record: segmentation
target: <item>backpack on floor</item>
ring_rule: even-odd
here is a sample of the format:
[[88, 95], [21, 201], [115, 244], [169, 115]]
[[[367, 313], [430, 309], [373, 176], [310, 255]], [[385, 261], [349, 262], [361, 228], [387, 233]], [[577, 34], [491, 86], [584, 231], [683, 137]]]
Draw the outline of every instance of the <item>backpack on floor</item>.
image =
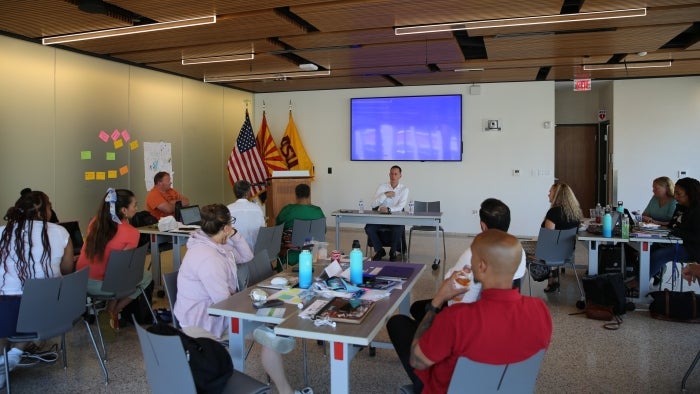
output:
[[618, 328], [622, 321], [620, 316], [626, 313], [628, 306], [625, 296], [625, 288], [623, 278], [621, 273], [610, 273], [601, 275], [583, 276], [582, 280], [586, 301], [585, 313], [588, 318], [607, 321], [615, 320], [614, 323], [605, 324], [603, 328], [614, 330]]
[[230, 355], [224, 346], [218, 342], [210, 338], [194, 338], [187, 335], [181, 331], [165, 323], [160, 323], [150, 326], [147, 330], [152, 333], [160, 335], [179, 336], [186, 354], [196, 388], [198, 394], [221, 394], [229, 379], [233, 374], [233, 364]]

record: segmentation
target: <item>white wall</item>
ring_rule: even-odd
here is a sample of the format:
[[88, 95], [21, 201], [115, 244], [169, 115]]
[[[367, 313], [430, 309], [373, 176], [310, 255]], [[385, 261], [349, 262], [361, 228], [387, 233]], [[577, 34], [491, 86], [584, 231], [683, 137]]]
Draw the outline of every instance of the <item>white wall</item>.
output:
[[620, 80], [614, 82], [614, 106], [615, 112], [612, 121], [615, 143], [615, 152], [612, 165], [617, 172], [618, 186], [618, 199], [623, 200], [626, 206], [633, 209], [643, 209], [651, 196], [651, 188], [653, 179], [660, 176], [668, 176], [674, 180], [678, 179], [678, 170], [687, 170], [690, 177], [700, 179], [700, 77], [649, 79], [639, 80]]
[[[471, 96], [464, 85], [386, 88], [259, 94], [255, 95], [254, 130], [258, 129], [262, 116], [262, 106], [265, 101], [267, 119], [275, 141], [279, 142], [287, 125], [289, 102], [292, 101], [294, 118], [305, 146], [315, 164], [316, 178], [312, 186], [312, 201], [323, 208], [327, 215], [340, 208], [355, 208], [359, 199], [370, 200], [378, 184], [387, 181], [390, 165], [397, 164], [403, 168], [403, 181], [410, 189], [410, 198], [420, 200], [441, 199], [444, 214], [444, 227], [447, 232], [479, 233], [478, 217], [472, 214], [484, 198], [493, 197], [501, 199], [510, 206], [512, 213], [511, 233], [535, 235], [548, 206], [547, 193], [553, 179], [553, 128], [543, 129], [543, 121], [554, 122], [554, 82], [532, 82], [526, 83], [483, 84], [480, 95]], [[463, 134], [464, 148], [463, 161], [458, 163], [410, 162], [353, 162], [349, 160], [350, 126], [349, 101], [351, 97], [434, 94], [448, 94], [463, 93]], [[503, 128], [501, 132], [484, 132], [483, 119], [500, 119]], [[515, 178], [512, 174], [513, 169], [520, 169], [521, 176]], [[329, 166], [334, 172], [330, 175], [326, 172]]]

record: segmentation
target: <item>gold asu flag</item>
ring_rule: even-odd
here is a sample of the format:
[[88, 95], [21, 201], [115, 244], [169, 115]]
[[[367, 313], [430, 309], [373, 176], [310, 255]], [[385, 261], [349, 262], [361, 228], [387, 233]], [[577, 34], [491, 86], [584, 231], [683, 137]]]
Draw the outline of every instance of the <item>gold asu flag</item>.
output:
[[268, 177], [271, 176], [273, 171], [281, 171], [288, 170], [286, 162], [280, 151], [274, 141], [272, 137], [266, 120], [265, 111], [263, 111], [263, 116], [261, 126], [256, 138], [256, 144], [266, 168]]
[[287, 164], [289, 170], [308, 170], [310, 176], [314, 177], [314, 166], [304, 147], [295, 124], [291, 111], [289, 112], [289, 122], [280, 144], [280, 150]]

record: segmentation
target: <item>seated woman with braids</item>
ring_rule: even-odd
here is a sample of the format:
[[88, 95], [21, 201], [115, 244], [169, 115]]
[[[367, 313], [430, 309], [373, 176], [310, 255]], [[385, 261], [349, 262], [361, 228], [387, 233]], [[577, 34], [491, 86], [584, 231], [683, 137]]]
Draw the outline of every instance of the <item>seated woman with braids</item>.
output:
[[[139, 231], [128, 222], [137, 213], [137, 204], [134, 194], [130, 190], [109, 188], [99, 205], [96, 215], [89, 224], [86, 239], [77, 262], [77, 268], [89, 267], [88, 293], [98, 295], [110, 295], [101, 290], [108, 260], [112, 251], [117, 250], [132, 249], [138, 247]], [[110, 315], [110, 325], [115, 329], [119, 329], [119, 312], [139, 295], [141, 291], [137, 290], [125, 298], [110, 301], [107, 305], [107, 310]], [[146, 271], [140, 284], [141, 289], [147, 287], [153, 279], [150, 272]]]
[[[51, 215], [51, 203], [47, 195], [40, 191], [31, 191], [22, 195], [15, 205], [9, 208], [3, 219], [8, 223], [0, 229], [0, 346], [8, 346], [5, 338], [15, 335], [20, 304], [24, 284], [27, 279], [56, 277], [74, 272], [73, 247], [68, 233], [62, 226], [48, 222]], [[13, 348], [8, 351], [8, 367], [11, 372], [18, 364], [27, 343], [15, 343]], [[6, 377], [4, 371], [4, 358], [0, 353], [0, 388], [5, 387]]]

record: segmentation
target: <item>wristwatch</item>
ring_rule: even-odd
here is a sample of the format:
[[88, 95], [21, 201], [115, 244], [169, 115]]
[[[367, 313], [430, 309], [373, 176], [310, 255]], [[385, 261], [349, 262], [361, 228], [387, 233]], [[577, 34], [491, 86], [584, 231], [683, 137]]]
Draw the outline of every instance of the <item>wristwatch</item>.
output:
[[425, 312], [427, 312], [431, 311], [437, 314], [440, 310], [440, 308], [438, 308], [432, 305], [432, 302], [430, 302], [426, 304], [425, 308]]

